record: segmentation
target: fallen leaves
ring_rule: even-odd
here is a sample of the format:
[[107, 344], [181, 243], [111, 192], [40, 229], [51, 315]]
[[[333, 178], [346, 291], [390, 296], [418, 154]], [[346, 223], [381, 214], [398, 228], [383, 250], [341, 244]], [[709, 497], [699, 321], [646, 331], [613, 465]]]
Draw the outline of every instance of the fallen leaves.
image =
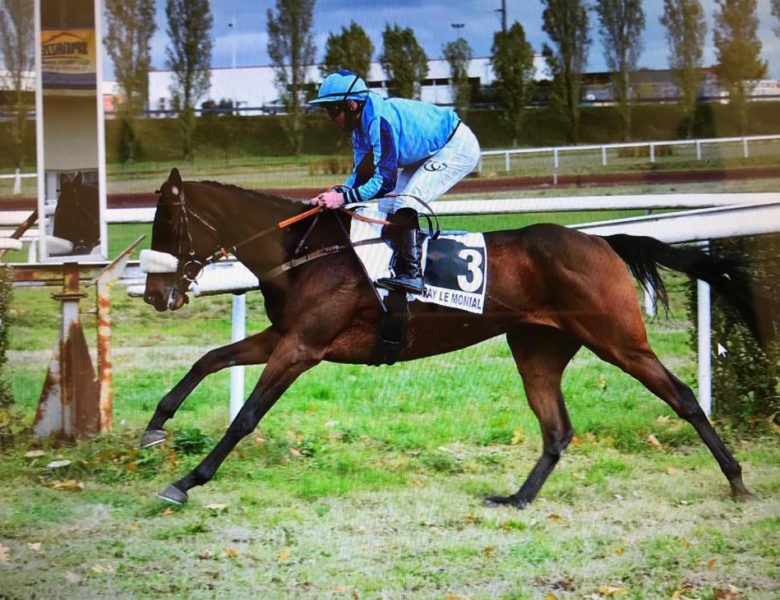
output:
[[55, 480], [44, 483], [44, 486], [55, 490], [77, 492], [84, 490], [84, 482], [72, 479], [66, 480]]
[[519, 445], [525, 439], [525, 435], [522, 429], [518, 428], [513, 431], [513, 436], [510, 443], [512, 445]]
[[555, 513], [551, 513], [547, 515], [547, 519], [554, 521], [561, 521], [566, 520], [560, 515]]
[[650, 434], [647, 438], [648, 443], [656, 450], [661, 451], [663, 451], [664, 447], [663, 446], [654, 434]]
[[46, 465], [46, 467], [53, 470], [66, 467], [71, 465], [71, 461], [66, 459], [56, 460], [51, 462]]
[[740, 589], [730, 584], [727, 589], [716, 588], [714, 595], [715, 600], [738, 600], [740, 597], [739, 593]]
[[31, 450], [27, 452], [24, 454], [25, 458], [37, 458], [41, 457], [45, 455], [45, 452], [42, 450]]
[[612, 586], [608, 585], [600, 585], [597, 590], [599, 595], [603, 597], [614, 597], [623, 594], [627, 593], [627, 589], [623, 587]]

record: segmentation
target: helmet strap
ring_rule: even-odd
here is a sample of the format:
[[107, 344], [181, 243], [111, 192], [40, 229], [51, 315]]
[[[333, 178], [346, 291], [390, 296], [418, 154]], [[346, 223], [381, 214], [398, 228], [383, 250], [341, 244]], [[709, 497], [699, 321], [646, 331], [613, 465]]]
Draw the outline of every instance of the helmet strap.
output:
[[345, 103], [344, 115], [345, 121], [345, 131], [351, 132], [354, 130], [360, 120], [364, 103], [357, 101], [353, 101], [357, 105], [354, 110], [350, 109], [349, 103]]
[[359, 79], [359, 75], [355, 75], [355, 76], [351, 84], [347, 90], [344, 95], [344, 102], [348, 101], [348, 97], [355, 85]]

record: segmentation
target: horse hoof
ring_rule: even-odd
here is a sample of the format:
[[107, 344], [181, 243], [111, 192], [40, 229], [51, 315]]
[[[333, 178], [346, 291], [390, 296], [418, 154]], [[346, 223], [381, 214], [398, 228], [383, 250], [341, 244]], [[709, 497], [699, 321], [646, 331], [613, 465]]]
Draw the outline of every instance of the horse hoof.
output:
[[143, 449], [148, 448], [163, 443], [167, 437], [167, 431], [160, 429], [149, 429], [144, 432], [139, 446]]
[[164, 490], [156, 494], [156, 497], [167, 502], [178, 505], [184, 505], [188, 500], [188, 494], [172, 484]]
[[757, 496], [751, 492], [746, 489], [740, 490], [732, 490], [732, 499], [737, 502], [749, 502], [757, 500]]
[[524, 509], [530, 503], [524, 500], [521, 500], [513, 496], [493, 496], [484, 498], [483, 505], [487, 507], [512, 506], [520, 510]]

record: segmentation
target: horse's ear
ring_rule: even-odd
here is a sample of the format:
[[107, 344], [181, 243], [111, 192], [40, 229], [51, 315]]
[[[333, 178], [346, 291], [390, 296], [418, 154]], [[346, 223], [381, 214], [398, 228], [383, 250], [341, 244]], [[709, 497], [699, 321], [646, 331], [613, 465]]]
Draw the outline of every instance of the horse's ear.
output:
[[[182, 190], [182, 179], [178, 169], [174, 167], [169, 174], [168, 181], [171, 185], [178, 190]], [[178, 196], [178, 191], [173, 193]]]
[[81, 186], [83, 182], [83, 175], [81, 171], [78, 171], [74, 176], [72, 180], [73, 185], [76, 186]]

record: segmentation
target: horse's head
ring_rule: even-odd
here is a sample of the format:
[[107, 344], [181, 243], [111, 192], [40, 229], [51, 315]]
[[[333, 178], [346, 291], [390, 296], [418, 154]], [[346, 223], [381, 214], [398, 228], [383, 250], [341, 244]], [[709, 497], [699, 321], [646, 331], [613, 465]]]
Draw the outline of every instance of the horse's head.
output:
[[141, 254], [141, 266], [147, 273], [144, 300], [160, 311], [180, 309], [189, 300], [186, 292], [191, 282], [195, 280], [218, 245], [215, 229], [193, 209], [193, 199], [185, 193], [185, 185], [175, 167], [161, 187], [153, 223], [151, 250], [144, 250]]
[[96, 186], [84, 183], [82, 174], [80, 170], [71, 180], [65, 178], [62, 182], [54, 217], [53, 236], [73, 242], [73, 254], [89, 253], [99, 242], [99, 223], [98, 190]]

